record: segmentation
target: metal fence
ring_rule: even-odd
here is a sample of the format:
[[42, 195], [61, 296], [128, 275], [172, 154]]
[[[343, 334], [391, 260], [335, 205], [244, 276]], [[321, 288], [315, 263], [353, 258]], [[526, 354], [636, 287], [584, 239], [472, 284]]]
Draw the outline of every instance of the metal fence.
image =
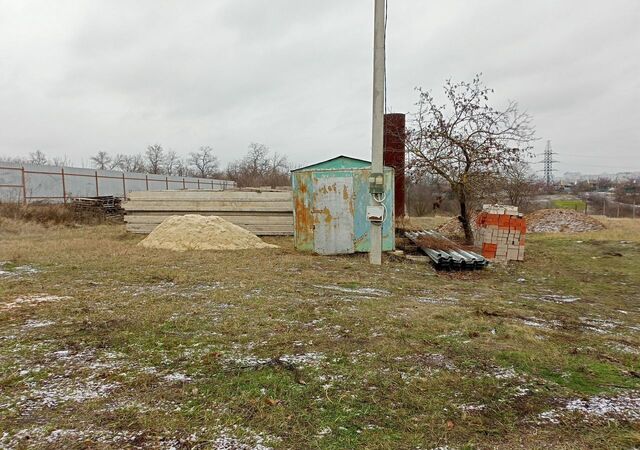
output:
[[128, 193], [136, 191], [154, 191], [187, 189], [210, 190], [222, 190], [235, 188], [235, 181], [150, 174], [52, 166], [18, 165], [3, 163], [0, 167], [0, 201], [30, 203], [36, 202], [61, 203], [73, 198], [111, 195], [125, 199]]

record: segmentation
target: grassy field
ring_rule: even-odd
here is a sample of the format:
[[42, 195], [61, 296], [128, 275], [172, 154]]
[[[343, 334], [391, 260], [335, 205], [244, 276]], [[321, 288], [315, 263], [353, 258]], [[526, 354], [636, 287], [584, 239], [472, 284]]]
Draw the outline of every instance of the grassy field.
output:
[[552, 204], [554, 208], [565, 209], [569, 209], [577, 211], [584, 212], [586, 207], [586, 203], [582, 200], [578, 199], [565, 199], [561, 200], [553, 200]]
[[610, 220], [606, 231], [575, 235], [530, 235], [526, 261], [472, 273], [436, 273], [428, 266], [389, 258], [381, 268], [369, 267], [365, 256], [325, 257], [296, 253], [289, 238], [267, 239], [281, 248], [256, 251], [177, 253], [150, 250], [135, 246], [141, 237], [126, 234], [121, 226], [47, 227], [0, 218], [0, 448], [89, 448], [262, 449], [267, 448], [498, 449], [632, 449], [640, 444], [640, 221]]

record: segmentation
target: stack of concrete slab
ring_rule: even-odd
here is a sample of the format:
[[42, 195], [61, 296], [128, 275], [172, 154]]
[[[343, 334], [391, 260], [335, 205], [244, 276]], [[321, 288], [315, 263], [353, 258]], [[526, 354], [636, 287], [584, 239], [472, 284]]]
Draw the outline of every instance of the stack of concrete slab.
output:
[[517, 207], [500, 205], [483, 205], [483, 211], [476, 217], [475, 245], [482, 248], [482, 255], [487, 259], [506, 262], [512, 260], [524, 261], [525, 247], [526, 222], [522, 214], [518, 212]]
[[290, 191], [235, 190], [218, 191], [186, 190], [177, 191], [153, 191], [133, 192], [129, 194], [128, 201], [124, 203], [126, 228], [132, 233], [148, 234], [170, 216], [193, 214], [208, 216], [217, 216], [246, 229], [257, 235], [293, 235], [293, 216], [292, 195]]

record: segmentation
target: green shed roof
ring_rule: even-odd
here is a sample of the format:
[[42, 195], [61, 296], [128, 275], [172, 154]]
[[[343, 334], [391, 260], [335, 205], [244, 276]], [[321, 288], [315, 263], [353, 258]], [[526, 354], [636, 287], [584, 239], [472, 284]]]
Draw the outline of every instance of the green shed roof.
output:
[[319, 170], [342, 169], [359, 169], [371, 167], [371, 162], [364, 160], [343, 155], [339, 155], [339, 156], [317, 163], [293, 170], [292, 172], [307, 170]]

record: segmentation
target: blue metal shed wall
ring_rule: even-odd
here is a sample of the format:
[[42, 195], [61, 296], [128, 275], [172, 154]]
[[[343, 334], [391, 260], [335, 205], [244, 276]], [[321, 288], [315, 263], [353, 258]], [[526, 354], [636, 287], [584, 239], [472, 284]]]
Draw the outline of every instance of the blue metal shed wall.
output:
[[[315, 211], [316, 191], [323, 178], [351, 178], [353, 187], [350, 212], [353, 216], [354, 234], [354, 247], [356, 252], [368, 252], [370, 248], [369, 232], [370, 224], [366, 217], [366, 209], [371, 203], [371, 198], [368, 179], [371, 172], [370, 168], [362, 169], [351, 169], [317, 170], [311, 169], [294, 172], [292, 177], [294, 209], [294, 224], [295, 246], [298, 250], [307, 251], [314, 251], [314, 228], [318, 221], [318, 215]], [[383, 242], [383, 251], [392, 251], [395, 247], [394, 198], [394, 173], [392, 168], [385, 168], [385, 189], [387, 193], [384, 203], [387, 213], [382, 226]]]

